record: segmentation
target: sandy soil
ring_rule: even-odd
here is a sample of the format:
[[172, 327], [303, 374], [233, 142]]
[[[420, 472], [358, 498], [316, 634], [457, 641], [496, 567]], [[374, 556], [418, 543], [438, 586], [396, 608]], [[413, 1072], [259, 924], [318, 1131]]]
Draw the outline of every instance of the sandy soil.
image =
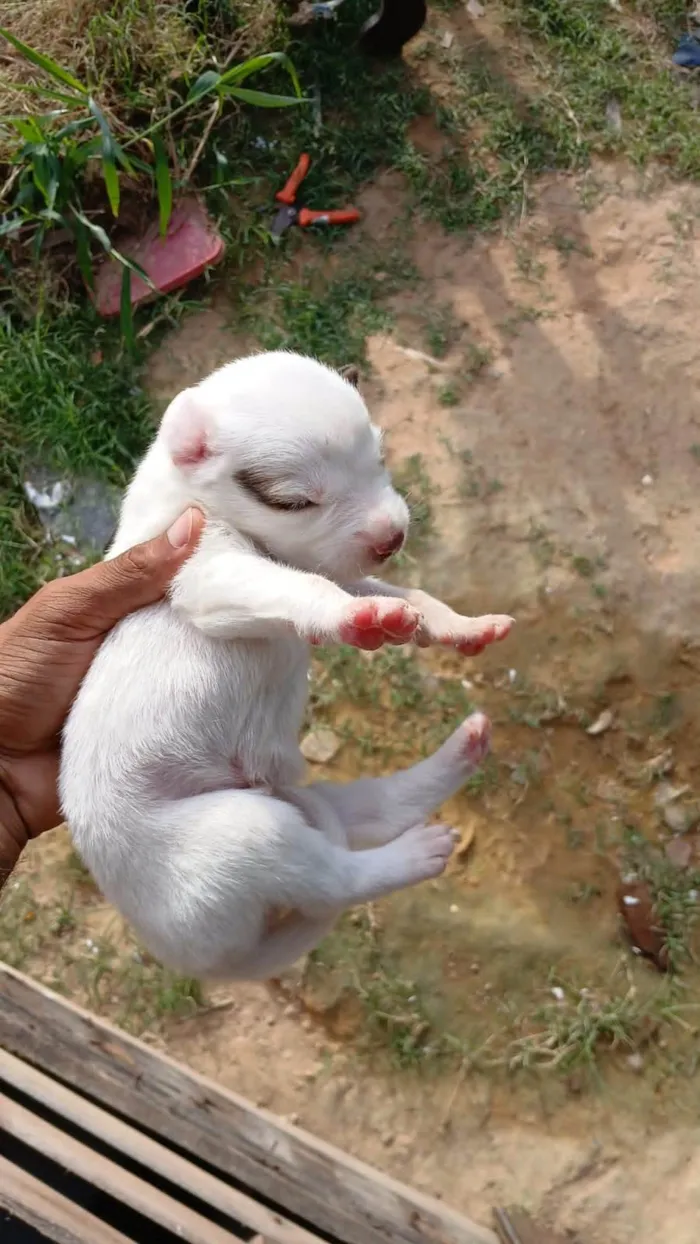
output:
[[[549, 762], [540, 785], [515, 811], [511, 795], [455, 808], [456, 822], [476, 828], [478, 849], [469, 867], [444, 889], [392, 906], [393, 941], [415, 969], [442, 940], [454, 953], [440, 986], [454, 1021], [469, 1027], [469, 1008], [491, 1016], [485, 992], [497, 993], [501, 1010], [527, 973], [546, 988], [546, 963], [567, 964], [580, 980], [620, 963], [609, 860], [565, 843], [551, 806], [573, 778], [594, 791], [595, 816], [608, 815], [611, 798], [658, 834], [658, 812], [630, 778], [630, 755], [642, 760], [659, 743], [645, 716], [659, 697], [676, 696], [683, 705], [684, 728], [676, 746], [676, 775], [697, 780], [693, 698], [700, 592], [699, 421], [695, 391], [700, 376], [697, 191], [644, 183], [623, 170], [599, 168], [585, 184], [561, 177], [541, 186], [537, 212], [518, 231], [466, 243], [423, 224], [406, 244], [423, 280], [393, 302], [397, 328], [367, 344], [372, 373], [364, 389], [397, 462], [419, 452], [438, 490], [433, 502], [437, 532], [413, 573], [435, 591], [470, 611], [512, 610], [520, 623], [509, 648], [484, 663], [480, 700], [500, 718], [495, 747], [514, 767], [527, 745], [525, 727], [508, 719], [504, 659], [520, 677], [594, 708], [612, 704], [624, 729], [597, 741], [561, 722], [545, 730]], [[355, 1026], [330, 1017], [291, 986], [288, 997], [253, 987], [227, 990], [228, 1007], [178, 1026], [166, 1036], [171, 1053], [400, 1177], [439, 1194], [486, 1223], [495, 1201], [520, 1202], [590, 1244], [696, 1240], [700, 1192], [694, 1081], [672, 1075], [651, 1059], [643, 1075], [618, 1060], [598, 1092], [559, 1082], [499, 1081], [475, 1074], [423, 1079], [367, 1069], [354, 1055]], [[240, 348], [224, 309], [215, 308], [187, 321], [153, 361], [152, 389], [160, 401]], [[365, 230], [374, 243], [390, 245], [402, 194], [401, 178], [388, 174], [364, 194]], [[432, 361], [424, 341], [427, 303], [450, 318], [450, 349]], [[575, 881], [597, 886], [598, 898], [575, 912], [562, 894]], [[435, 138], [424, 121], [415, 139], [429, 147]], [[328, 770], [345, 777], [355, 764], [341, 761]]]
[[[441, 674], [471, 680], [475, 698], [496, 720], [495, 751], [507, 781], [475, 798], [456, 799], [448, 811], [476, 848], [445, 882], [395, 900], [378, 914], [398, 963], [438, 999], [449, 1029], [482, 1042], [508, 1018], [550, 996], [552, 978], [653, 989], [652, 975], [622, 947], [615, 911], [616, 854], [598, 842], [599, 828], [633, 821], [654, 839], [665, 832], [653, 786], [638, 781], [644, 764], [670, 746], [673, 781], [697, 790], [700, 713], [695, 700], [700, 634], [700, 414], [698, 409], [700, 294], [700, 192], [600, 166], [583, 181], [558, 177], [539, 186], [537, 210], [516, 231], [460, 240], [423, 223], [399, 239], [422, 279], [393, 298], [394, 330], [367, 343], [371, 372], [363, 388], [397, 464], [419, 453], [433, 482], [434, 532], [410, 574], [467, 612], [512, 611], [519, 623], [505, 650]], [[217, 1008], [159, 1030], [171, 1054], [402, 1179], [440, 1195], [486, 1224], [495, 1202], [518, 1202], [586, 1244], [695, 1244], [700, 1209], [700, 1101], [692, 1025], [684, 1046], [646, 1050], [640, 1063], [612, 1054], [599, 1085], [555, 1075], [510, 1077], [501, 1070], [395, 1072], [359, 1056], [362, 1017], [292, 980], [283, 992], [250, 986], [214, 992]], [[154, 356], [149, 382], [158, 403], [250, 344], [234, 332], [229, 308], [220, 303], [184, 322]], [[401, 178], [387, 173], [361, 197], [366, 220], [347, 245], [394, 246], [403, 193]], [[26, 866], [40, 899], [65, 844], [57, 836], [39, 845]], [[340, 779], [382, 764], [345, 748], [326, 771]], [[411, 719], [399, 713], [383, 717], [383, 730], [411, 756]], [[85, 902], [86, 927], [97, 937], [112, 915], [94, 896]], [[432, 315], [448, 326], [446, 351], [436, 358], [426, 343]], [[615, 724], [601, 737], [589, 737], [581, 725], [608, 707]], [[424, 119], [413, 137], [429, 153], [439, 148], [439, 137]], [[110, 999], [95, 988], [87, 1000], [110, 1013]], [[688, 974], [688, 1001], [693, 1002], [698, 974]]]

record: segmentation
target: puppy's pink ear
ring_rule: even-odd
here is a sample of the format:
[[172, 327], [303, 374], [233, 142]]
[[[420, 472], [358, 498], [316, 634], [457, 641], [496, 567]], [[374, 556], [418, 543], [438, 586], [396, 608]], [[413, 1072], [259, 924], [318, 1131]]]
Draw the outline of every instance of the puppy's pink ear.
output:
[[191, 388], [183, 391], [174, 398], [164, 415], [161, 427], [161, 433], [174, 464], [181, 468], [196, 467], [212, 455], [210, 422], [198, 399], [197, 391]]

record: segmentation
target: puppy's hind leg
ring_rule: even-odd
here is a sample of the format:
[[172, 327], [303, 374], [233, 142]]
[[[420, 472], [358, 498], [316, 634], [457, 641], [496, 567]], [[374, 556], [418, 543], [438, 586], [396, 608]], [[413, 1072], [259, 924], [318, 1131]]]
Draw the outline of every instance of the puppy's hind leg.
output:
[[389, 776], [365, 779], [343, 784], [318, 783], [306, 788], [327, 802], [343, 826], [349, 846], [353, 849], [376, 847], [391, 842], [408, 829], [424, 821], [447, 799], [458, 791], [464, 783], [482, 764], [490, 748], [490, 722], [478, 711], [465, 720], [443, 745], [433, 755], [409, 768]]
[[[343, 842], [329, 840], [322, 823], [305, 815], [299, 806], [258, 791], [235, 790], [207, 793], [160, 806], [159, 815], [161, 838], [169, 847], [159, 860], [158, 882], [145, 864], [140, 873], [141, 894], [131, 893], [130, 905], [121, 904], [153, 953], [171, 966], [198, 976], [242, 978], [268, 976], [315, 945], [341, 911], [441, 874], [454, 844], [451, 832], [440, 826], [421, 827], [384, 846], [360, 852], [349, 851], [339, 824], [336, 828]], [[289, 910], [300, 918], [285, 930], [266, 933], [267, 919]]]
[[332, 930], [336, 918], [314, 921], [296, 913], [291, 913], [280, 920], [278, 924], [265, 935], [251, 954], [236, 965], [236, 975], [245, 980], [269, 980], [278, 976], [295, 963], [298, 959], [314, 950]]

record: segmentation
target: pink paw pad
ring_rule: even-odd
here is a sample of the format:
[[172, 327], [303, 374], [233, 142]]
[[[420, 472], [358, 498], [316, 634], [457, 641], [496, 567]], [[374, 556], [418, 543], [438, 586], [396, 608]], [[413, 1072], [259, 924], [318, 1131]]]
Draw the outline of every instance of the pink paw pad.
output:
[[461, 655], [474, 656], [482, 652], [489, 644], [502, 640], [509, 634], [514, 620], [508, 616], [494, 616], [488, 615], [481, 618], [474, 619], [469, 635], [452, 641], [455, 648]]
[[460, 750], [464, 759], [470, 766], [477, 767], [482, 764], [489, 752], [491, 740], [491, 724], [489, 720], [483, 713], [478, 712], [471, 715], [463, 724], [461, 728]]
[[364, 602], [352, 608], [347, 620], [340, 626], [340, 641], [365, 650], [376, 650], [385, 643], [402, 644], [411, 640], [419, 624], [419, 614], [405, 603], [375, 601]]

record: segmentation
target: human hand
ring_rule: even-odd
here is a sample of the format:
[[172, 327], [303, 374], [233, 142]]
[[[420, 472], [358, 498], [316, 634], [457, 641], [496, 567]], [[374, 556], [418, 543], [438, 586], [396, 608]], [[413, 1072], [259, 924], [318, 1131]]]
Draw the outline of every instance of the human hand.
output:
[[61, 822], [57, 787], [61, 729], [80, 685], [102, 641], [115, 624], [130, 613], [160, 600], [173, 576], [197, 546], [205, 520], [199, 509], [189, 509], [173, 524], [168, 533], [74, 575], [47, 583], [0, 628], [0, 888], [10, 873], [27, 841]]

